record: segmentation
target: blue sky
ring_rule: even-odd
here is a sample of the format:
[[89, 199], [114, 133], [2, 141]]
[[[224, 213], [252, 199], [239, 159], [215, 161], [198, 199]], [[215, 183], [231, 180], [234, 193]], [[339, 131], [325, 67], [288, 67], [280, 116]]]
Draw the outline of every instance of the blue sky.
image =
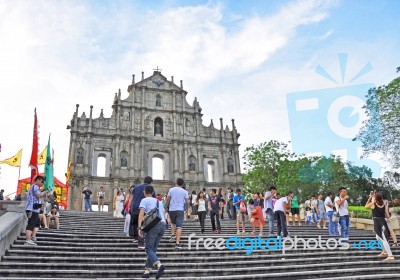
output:
[[[157, 65], [166, 77], [175, 76], [175, 81], [183, 80], [190, 104], [196, 95], [204, 112], [203, 121], [207, 126], [212, 118], [216, 124], [221, 116], [228, 125], [235, 117], [242, 148], [271, 139], [292, 141], [286, 101], [287, 93], [338, 87], [315, 73], [316, 66], [321, 65], [335, 78], [340, 77], [337, 53], [348, 53], [347, 78], [351, 77], [369, 61], [374, 69], [359, 79], [356, 83], [372, 83], [379, 85], [388, 82], [396, 76], [395, 70], [400, 64], [400, 20], [398, 16], [400, 5], [399, 1], [319, 1], [315, 0], [291, 1], [52, 1], [0, 0], [0, 83], [1, 101], [0, 142], [3, 148], [0, 159], [8, 157], [24, 147], [22, 178], [29, 175], [28, 163], [31, 150], [31, 135], [34, 107], [38, 108], [41, 135], [40, 148], [45, 147], [48, 134], [52, 132], [52, 143], [56, 157], [55, 174], [63, 181], [67, 163], [69, 131], [65, 129], [72, 116], [76, 103], [82, 104], [79, 110], [88, 112], [90, 104], [94, 106], [94, 115], [98, 117], [101, 108], [109, 117], [114, 94], [120, 87], [124, 96], [132, 74], [149, 76]], [[2, 165], [0, 187], [11, 193], [16, 189], [18, 169]]]

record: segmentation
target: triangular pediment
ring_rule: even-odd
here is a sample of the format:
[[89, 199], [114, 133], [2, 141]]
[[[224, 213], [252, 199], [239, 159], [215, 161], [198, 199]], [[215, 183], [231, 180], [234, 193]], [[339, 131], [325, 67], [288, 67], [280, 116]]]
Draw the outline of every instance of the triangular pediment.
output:
[[170, 81], [158, 71], [154, 71], [153, 75], [146, 78], [136, 83], [135, 82], [135, 87], [142, 87], [144, 86], [148, 88], [158, 89], [169, 90], [174, 90], [178, 91], [182, 90], [182, 89], [171, 81]]

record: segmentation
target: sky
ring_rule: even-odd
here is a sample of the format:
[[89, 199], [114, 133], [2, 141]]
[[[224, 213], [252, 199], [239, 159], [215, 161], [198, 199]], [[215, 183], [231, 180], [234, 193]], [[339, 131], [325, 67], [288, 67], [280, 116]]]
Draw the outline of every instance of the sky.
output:
[[[90, 105], [94, 106], [94, 117], [98, 117], [102, 108], [109, 118], [114, 94], [121, 88], [123, 98], [128, 97], [127, 88], [134, 73], [138, 78], [143, 70], [147, 78], [158, 65], [164, 76], [182, 80], [190, 105], [196, 96], [203, 110], [203, 123], [207, 126], [212, 118], [216, 124], [221, 116], [228, 125], [233, 117], [240, 135], [241, 157], [246, 147], [274, 139], [287, 142], [299, 143], [293, 130], [304, 127], [304, 123], [298, 123], [301, 118], [288, 109], [288, 94], [331, 88], [335, 92], [339, 87], [364, 84], [383, 85], [396, 77], [396, 67], [400, 66], [400, 16], [400, 2], [387, 0], [344, 1], [328, 0], [277, 1], [273, 0], [170, 1], [44, 1], [0, 0], [0, 142], [2, 146], [0, 160], [12, 156], [23, 147], [21, 178], [30, 176], [28, 165], [31, 152], [34, 107], [37, 108], [40, 130], [39, 150], [45, 148], [49, 133], [55, 154], [55, 175], [64, 182], [70, 137], [66, 126], [70, 123], [76, 104], [80, 103], [80, 112], [89, 112]], [[0, 186], [7, 194], [15, 192], [19, 173], [18, 168], [1, 165]], [[346, 76], [342, 83], [338, 53], [347, 53]], [[352, 83], [348, 81], [369, 62], [373, 69]], [[315, 72], [319, 64], [337, 81], [337, 84]], [[322, 121], [317, 118], [306, 126], [317, 127], [326, 121], [321, 114]], [[338, 104], [343, 107], [352, 105]]]

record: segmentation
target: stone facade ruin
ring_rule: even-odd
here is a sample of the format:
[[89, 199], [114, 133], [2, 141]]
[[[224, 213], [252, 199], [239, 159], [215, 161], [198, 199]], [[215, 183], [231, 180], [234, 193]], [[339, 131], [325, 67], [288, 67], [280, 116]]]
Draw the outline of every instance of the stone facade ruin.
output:
[[[82, 188], [87, 186], [93, 191], [93, 204], [97, 203], [97, 192], [102, 185], [106, 193], [105, 201], [110, 205], [109, 210], [112, 210], [112, 199], [117, 189], [122, 188], [126, 191], [132, 185], [144, 179], [148, 175], [155, 178], [153, 185], [158, 193], [165, 194], [178, 177], [184, 178], [188, 190], [199, 190], [203, 188], [241, 186], [239, 146], [238, 139], [240, 135], [236, 129], [234, 120], [231, 121], [231, 127], [224, 126], [222, 118], [217, 129], [212, 120], [208, 126], [203, 125], [202, 110], [196, 97], [191, 105], [186, 101], [187, 92], [183, 89], [182, 80], [179, 87], [175, 84], [172, 76], [170, 81], [157, 70], [151, 76], [145, 79], [143, 73], [140, 81], [135, 83], [134, 78], [128, 88], [129, 95], [123, 100], [120, 89], [115, 95], [112, 106], [112, 114], [110, 118], [105, 117], [102, 110], [97, 118], [92, 117], [93, 106], [90, 107], [89, 116], [83, 112], [79, 117], [79, 105], [77, 105], [70, 126], [70, 138], [69, 159], [71, 163], [71, 174], [69, 184], [69, 209], [82, 210]], [[153, 176], [153, 166], [158, 169], [159, 179]], [[103, 173], [98, 175], [99, 166]]]

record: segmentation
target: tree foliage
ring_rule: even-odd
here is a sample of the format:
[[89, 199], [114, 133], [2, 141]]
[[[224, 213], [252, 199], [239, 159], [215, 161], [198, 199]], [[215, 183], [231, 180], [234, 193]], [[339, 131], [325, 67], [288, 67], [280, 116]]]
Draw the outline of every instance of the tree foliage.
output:
[[332, 156], [328, 157], [307, 157], [303, 155], [297, 155], [291, 152], [288, 148], [288, 144], [274, 140], [256, 146], [252, 146], [246, 149], [244, 158], [245, 162], [245, 173], [243, 176], [243, 182], [246, 190], [250, 192], [262, 192], [267, 190], [271, 185], [275, 185], [280, 193], [283, 194], [290, 190], [299, 196], [302, 201], [314, 194], [331, 192], [336, 193], [339, 187], [346, 187], [349, 191], [351, 201], [355, 204], [364, 203], [368, 196], [370, 191], [378, 188], [378, 181], [372, 177], [372, 173], [371, 169], [365, 166], [356, 166], [349, 162], [345, 162], [339, 157]]
[[366, 120], [357, 137], [363, 144], [364, 154], [368, 155], [376, 152], [380, 152], [385, 160], [394, 168], [400, 167], [400, 77], [397, 77], [388, 84], [369, 90], [365, 107], [364, 108], [369, 118]]

